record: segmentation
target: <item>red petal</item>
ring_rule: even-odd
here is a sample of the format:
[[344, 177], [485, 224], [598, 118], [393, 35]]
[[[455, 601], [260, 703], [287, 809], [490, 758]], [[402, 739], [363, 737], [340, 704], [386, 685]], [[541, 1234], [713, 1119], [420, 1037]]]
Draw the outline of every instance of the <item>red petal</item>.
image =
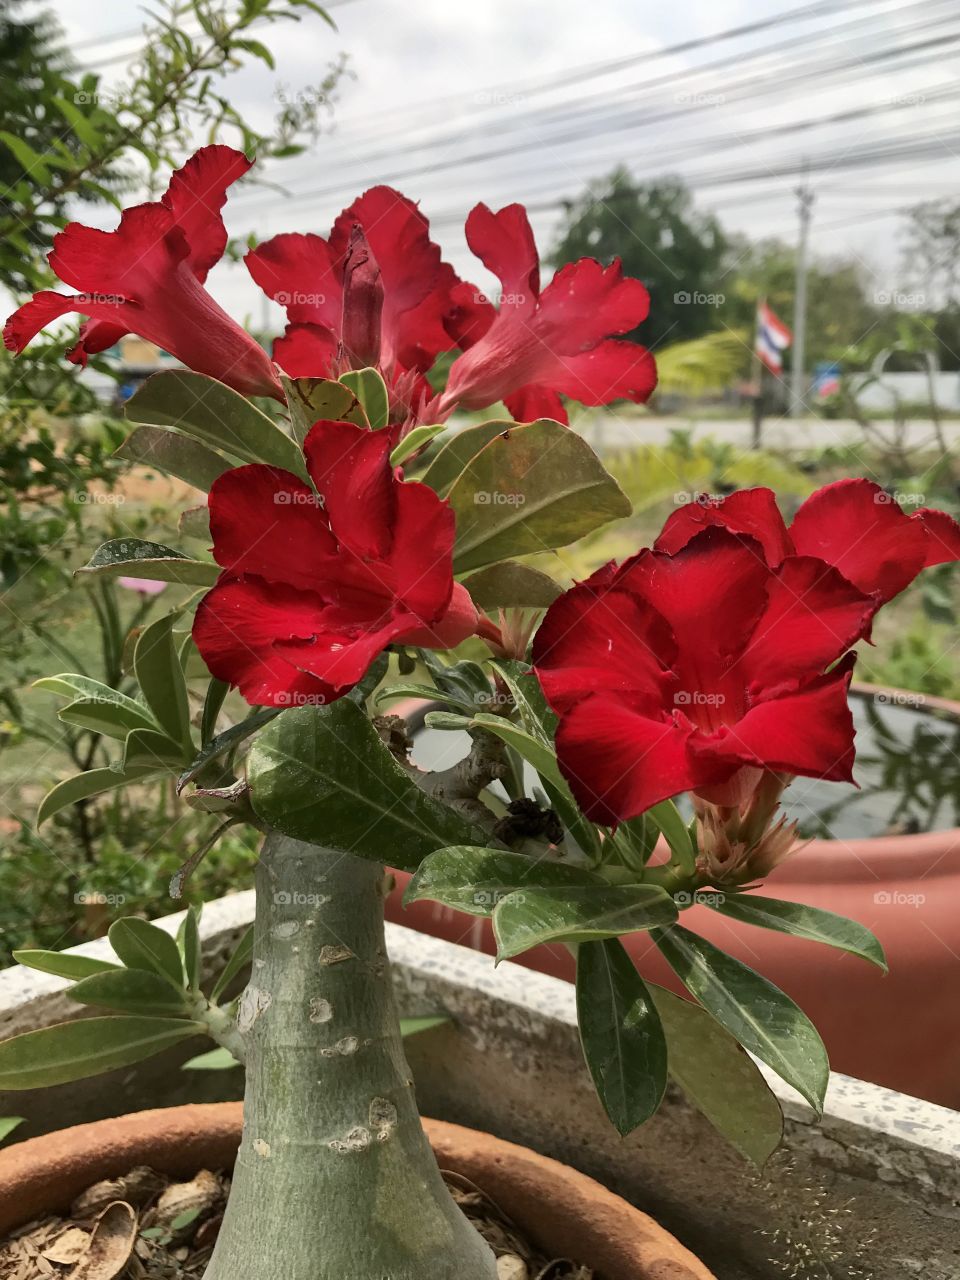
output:
[[333, 606], [321, 610], [316, 632], [308, 641], [275, 641], [274, 648], [296, 668], [320, 680], [332, 690], [334, 697], [341, 696], [358, 682], [383, 650], [401, 635], [407, 621], [402, 615], [392, 616], [387, 612], [364, 618], [361, 611]]
[[393, 540], [399, 483], [395, 480], [389, 460], [393, 437], [389, 431], [373, 431], [348, 422], [318, 421], [311, 429], [304, 442], [304, 452], [309, 473], [323, 499], [327, 517], [339, 543], [363, 558], [385, 558]]
[[865, 479], [846, 479], [822, 488], [804, 502], [797, 513], [790, 531], [797, 553], [819, 557], [833, 565], [862, 591], [875, 594], [882, 603], [888, 601], [910, 584], [927, 561], [928, 537], [923, 521], [906, 516], [896, 501], [876, 484]]
[[393, 544], [387, 560], [392, 593], [405, 609], [426, 624], [437, 622], [451, 605], [453, 592], [452, 561], [456, 519], [447, 503], [424, 483], [397, 483], [397, 502]]
[[[3, 332], [3, 338], [6, 348], [17, 353], [21, 352], [36, 335], [55, 319], [78, 310], [80, 306], [88, 307], [87, 300], [81, 295], [65, 295], [47, 290], [35, 293], [30, 300], [15, 311], [6, 321]], [[112, 319], [123, 314], [120, 305], [111, 305], [108, 310], [102, 303], [98, 308], [106, 318]]]
[[465, 226], [466, 239], [471, 250], [500, 281], [502, 289], [499, 305], [501, 312], [513, 311], [523, 314], [532, 313], [540, 294], [539, 258], [534, 238], [524, 207], [514, 203], [494, 213], [485, 203], [480, 203], [469, 213]]
[[130, 332], [126, 325], [105, 320], [90, 320], [81, 324], [77, 343], [67, 353], [67, 360], [85, 367], [89, 355], [98, 353], [109, 349]]
[[563, 716], [556, 736], [558, 762], [584, 814], [593, 821], [609, 825], [637, 816], [652, 806], [704, 782], [720, 782], [730, 775], [735, 767], [723, 761], [693, 766], [686, 750], [691, 731], [690, 725], [650, 718], [632, 710], [608, 695], [588, 697]]
[[960, 559], [960, 524], [949, 515], [941, 511], [928, 508], [920, 508], [911, 518], [923, 526], [927, 535], [925, 568]]
[[627, 333], [644, 321], [649, 313], [649, 293], [640, 281], [623, 275], [622, 264], [617, 258], [606, 268], [593, 258], [584, 258], [560, 268], [543, 292], [541, 299], [541, 333], [558, 353], [573, 355], [589, 349], [606, 335]]
[[226, 201], [227, 188], [245, 174], [253, 165], [242, 152], [226, 146], [212, 145], [200, 149], [172, 176], [166, 193], [161, 202], [173, 213], [176, 224], [183, 230], [189, 250], [189, 265], [198, 279], [203, 283], [211, 267], [221, 259], [227, 243], [227, 233], [220, 213]]
[[283, 469], [256, 464], [230, 469], [214, 482], [208, 498], [214, 558], [233, 575], [255, 574], [267, 580], [329, 595], [330, 572], [337, 566], [338, 549], [317, 496], [307, 483]]
[[774, 771], [839, 781], [852, 781], [855, 732], [847, 695], [855, 655], [851, 654], [827, 675], [819, 678], [796, 692], [755, 704], [736, 724], [725, 728], [714, 736], [698, 735], [690, 740], [691, 755], [704, 764], [727, 762], [761, 767]]
[[116, 231], [103, 231], [71, 221], [55, 238], [48, 262], [59, 279], [74, 288], [105, 301], [117, 301], [117, 296], [145, 303], [176, 265], [189, 257], [189, 247], [169, 208], [159, 203], [146, 203], [124, 210]]
[[480, 614], [463, 584], [453, 583], [453, 590], [448, 606], [440, 618], [430, 626], [418, 626], [397, 636], [398, 643], [428, 648], [447, 649], [453, 648], [475, 633]]
[[558, 356], [552, 370], [541, 375], [554, 389], [586, 405], [604, 405], [618, 399], [626, 399], [636, 403], [645, 403], [657, 385], [657, 373], [654, 357], [646, 348], [632, 342], [610, 338], [599, 342], [590, 350], [577, 355]]
[[323, 703], [337, 695], [328, 684], [300, 670], [274, 647], [277, 638], [311, 637], [321, 624], [322, 605], [318, 598], [302, 590], [251, 578], [222, 581], [202, 598], [194, 621], [192, 638], [212, 675], [238, 687], [249, 704], [289, 706], [313, 701]]
[[342, 278], [327, 242], [313, 234], [285, 233], [272, 238], [246, 254], [244, 260], [252, 278], [269, 297], [285, 308], [288, 320], [294, 323], [316, 324], [339, 335], [342, 298]]
[[586, 582], [567, 591], [550, 606], [533, 640], [533, 663], [547, 699], [555, 710], [562, 713], [589, 695], [599, 693], [630, 699], [631, 705], [652, 713], [662, 705], [671, 681], [667, 669], [676, 655], [676, 643], [663, 617], [647, 603], [626, 591], [613, 589], [599, 590]]
[[703, 497], [678, 507], [668, 518], [654, 548], [669, 553], [676, 552], [703, 528], [714, 525], [725, 527], [734, 533], [747, 535], [759, 541], [770, 567], [775, 567], [793, 551], [793, 546], [772, 490], [765, 488], [752, 488], [739, 491], [721, 499]]
[[855, 588], [843, 575], [821, 560], [805, 556], [786, 558], [768, 585], [766, 607], [745, 650], [734, 664], [734, 672], [746, 686], [761, 690], [781, 688], [789, 683], [819, 675], [863, 635], [875, 608], [875, 601]]
[[478, 287], [470, 283], [460, 281], [449, 291], [447, 308], [443, 318], [445, 330], [461, 350], [467, 350], [483, 337], [496, 318], [497, 311]]
[[547, 388], [533, 385], [522, 388], [505, 398], [504, 402], [514, 421], [524, 423], [546, 418], [568, 425], [569, 419], [560, 397], [557, 392]]
[[338, 349], [338, 342], [332, 331], [319, 325], [300, 323], [287, 325], [284, 334], [275, 340], [273, 346], [273, 358], [290, 378], [328, 378], [333, 375]]

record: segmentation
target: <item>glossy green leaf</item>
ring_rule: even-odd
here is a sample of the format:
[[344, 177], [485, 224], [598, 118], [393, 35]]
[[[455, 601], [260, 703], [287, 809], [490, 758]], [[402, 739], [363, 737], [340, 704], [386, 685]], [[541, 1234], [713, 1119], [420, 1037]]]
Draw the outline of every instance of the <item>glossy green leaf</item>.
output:
[[743, 923], [774, 930], [834, 947], [873, 963], [886, 973], [888, 967], [881, 944], [872, 932], [858, 922], [831, 912], [804, 904], [767, 898], [750, 892], [726, 896], [722, 902], [707, 903], [720, 914]]
[[145, 627], [138, 638], [134, 650], [133, 665], [136, 678], [142, 692], [155, 717], [167, 734], [182, 745], [189, 759], [193, 752], [189, 704], [186, 685], [173, 633], [176, 615], [168, 614]]
[[202, 964], [202, 951], [199, 930], [199, 916], [195, 907], [191, 905], [187, 910], [178, 931], [177, 942], [188, 987], [195, 992], [199, 990]]
[[155, 468], [164, 474], [175, 477], [206, 493], [217, 479], [232, 467], [230, 461], [221, 454], [194, 439], [160, 427], [142, 425], [136, 427], [116, 451], [115, 456], [144, 466]]
[[478, 844], [485, 835], [459, 813], [424, 793], [390, 753], [361, 707], [347, 698], [325, 707], [307, 706], [288, 710], [258, 736], [248, 757], [247, 768], [253, 808], [264, 821], [287, 835], [378, 860], [405, 870], [415, 870], [426, 853], [453, 844]]
[[116, 728], [113, 736], [123, 737], [127, 731], [139, 728], [155, 729], [159, 726], [148, 708], [124, 694], [97, 680], [73, 673], [64, 673], [36, 680], [32, 687], [70, 697], [72, 701], [58, 713], [60, 717], [70, 723], [83, 723], [82, 717], [89, 713], [89, 717], [95, 717], [98, 708], [103, 708], [103, 720]]
[[502, 433], [517, 426], [510, 420], [492, 420], [483, 423], [456, 430], [444, 444], [423, 475], [422, 480], [442, 497], [446, 497], [454, 482], [468, 464], [485, 445]]
[[178, 519], [178, 533], [183, 537], [193, 538], [203, 542], [209, 546], [212, 541], [212, 535], [210, 527], [210, 514], [208, 505], [200, 505], [182, 510]]
[[291, 425], [294, 437], [302, 443], [313, 424], [319, 420], [349, 421], [364, 427], [369, 425], [355, 393], [342, 382], [320, 379], [293, 379], [281, 374], [281, 380], [287, 399], [288, 410], [291, 416]]
[[31, 1089], [72, 1082], [136, 1063], [159, 1053], [179, 1042], [205, 1032], [201, 1023], [180, 1019], [109, 1016], [101, 1018], [85, 1018], [25, 1033], [0, 1043], [0, 1091]]
[[544, 419], [509, 429], [489, 442], [466, 466], [447, 493], [456, 517], [457, 529], [454, 551], [454, 569], [460, 573], [510, 558], [565, 546], [616, 518], [631, 515], [630, 501], [580, 435], [553, 421]]
[[241, 937], [216, 981], [211, 994], [211, 1000], [217, 1001], [233, 980], [251, 961], [254, 943], [254, 929], [252, 924]]
[[821, 1113], [829, 1075], [829, 1060], [819, 1033], [801, 1009], [780, 989], [752, 969], [677, 924], [670, 929], [654, 935], [661, 952], [693, 996], [749, 1051], [766, 1063]]
[[149, 767], [138, 767], [127, 771], [116, 768], [104, 768], [92, 770], [73, 776], [56, 785], [46, 794], [38, 807], [36, 821], [38, 826], [57, 812], [74, 803], [155, 775], [158, 769]]
[[130, 732], [125, 739], [122, 767], [125, 771], [139, 767], [148, 767], [153, 769], [175, 771], [183, 762], [185, 753], [182, 747], [167, 735], [155, 730], [136, 729]]
[[420, 699], [427, 702], [443, 702], [456, 709], [465, 716], [471, 716], [474, 710], [473, 706], [439, 690], [434, 687], [417, 683], [402, 683], [381, 688], [374, 699], [377, 706], [401, 699]]
[[733, 1036], [727, 1031], [703, 1007], [649, 982], [648, 988], [659, 1013], [667, 1037], [669, 1073], [690, 1100], [731, 1145], [760, 1168], [782, 1140], [783, 1118], [779, 1102], [758, 1067]]
[[678, 918], [676, 906], [664, 889], [653, 885], [602, 885], [578, 889], [534, 886], [505, 897], [493, 912], [493, 927], [498, 947], [497, 960], [512, 957], [541, 944], [558, 941], [569, 943], [600, 940], [669, 925]]
[[400, 1029], [402, 1037], [410, 1037], [446, 1024], [450, 1023], [450, 1018], [444, 1015], [403, 1018], [400, 1019]]
[[182, 1064], [182, 1070], [220, 1070], [231, 1069], [241, 1065], [227, 1048], [217, 1047], [189, 1059]]
[[126, 1013], [148, 1016], [187, 1016], [188, 1009], [183, 993], [175, 991], [166, 979], [146, 970], [134, 968], [121, 968], [83, 978], [65, 993], [73, 1001]]
[[211, 742], [215, 735], [216, 725], [222, 707], [230, 688], [229, 684], [214, 677], [210, 679], [204, 701], [200, 724], [201, 742], [204, 746]]
[[671, 799], [660, 803], [647, 810], [645, 816], [647, 820], [653, 822], [663, 835], [669, 846], [674, 859], [681, 868], [692, 873], [695, 869], [697, 851], [694, 841], [675, 804]]
[[25, 1117], [10, 1116], [6, 1117], [0, 1117], [0, 1144], [25, 1121]]
[[341, 375], [340, 381], [350, 389], [356, 396], [372, 429], [380, 429], [386, 427], [389, 421], [389, 395], [383, 379], [378, 370], [370, 367], [358, 370], [351, 370]]
[[667, 1074], [667, 1047], [656, 1005], [622, 944], [615, 940], [587, 942], [577, 948], [576, 992], [579, 1032], [585, 1059], [604, 1111], [621, 1135], [626, 1135], [650, 1118], [658, 1109], [665, 1090]]
[[294, 440], [242, 395], [213, 378], [187, 370], [167, 370], [152, 375], [124, 406], [127, 418], [136, 423], [175, 429], [185, 435], [248, 462], [260, 462], [286, 469], [302, 477], [306, 476], [302, 453]]
[[398, 443], [391, 453], [390, 462], [392, 466], [401, 465], [447, 428], [445, 424], [424, 424], [413, 429]]
[[27, 967], [72, 980], [80, 980], [95, 974], [112, 971], [119, 971], [119, 966], [109, 962], [78, 954], [35, 949], [23, 949], [12, 952], [14, 961]]
[[0, 140], [12, 154], [32, 182], [44, 188], [52, 184], [51, 173], [43, 157], [22, 138], [6, 130], [0, 130]]
[[225, 730], [207, 743], [196, 756], [178, 780], [178, 790], [182, 791], [184, 787], [194, 780], [209, 764], [233, 750], [262, 727], [281, 714], [282, 708], [268, 707], [255, 712], [241, 721]]
[[545, 609], [563, 593], [563, 588], [546, 574], [525, 564], [512, 561], [503, 561], [480, 570], [467, 577], [463, 583], [476, 604], [483, 609], [508, 608]]
[[114, 922], [110, 927], [108, 935], [112, 949], [127, 968], [147, 970], [167, 980], [179, 989], [183, 987], [184, 979], [183, 967], [175, 940], [167, 933], [155, 925], [136, 917], [126, 917]]
[[405, 891], [404, 905], [423, 899], [434, 900], [460, 911], [479, 916], [490, 916], [496, 906], [508, 896], [538, 886], [552, 887], [571, 894], [586, 887], [602, 890], [606, 883], [588, 870], [545, 859], [536, 859], [517, 853], [477, 846], [452, 846], [432, 853], [424, 859]]
[[165, 545], [133, 538], [111, 539], [98, 547], [88, 563], [76, 570], [77, 576], [102, 577], [134, 576], [152, 580], [201, 586], [212, 586], [217, 580], [221, 570], [212, 562], [192, 559]]

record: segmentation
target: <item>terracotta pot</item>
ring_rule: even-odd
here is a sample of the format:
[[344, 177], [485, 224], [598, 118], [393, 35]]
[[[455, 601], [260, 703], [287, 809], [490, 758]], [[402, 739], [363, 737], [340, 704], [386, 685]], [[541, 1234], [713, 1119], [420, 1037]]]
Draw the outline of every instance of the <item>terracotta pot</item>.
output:
[[[525, 1235], [549, 1256], [569, 1256], [598, 1270], [598, 1280], [715, 1280], [713, 1273], [651, 1218], [593, 1180], [563, 1164], [487, 1134], [443, 1122], [425, 1120], [426, 1131], [441, 1167], [464, 1175], [479, 1186], [510, 1215]], [[224, 1103], [149, 1110], [61, 1130], [0, 1150], [0, 1234], [44, 1214], [65, 1210], [76, 1195], [100, 1179], [118, 1176], [142, 1164], [179, 1177], [191, 1177], [199, 1168], [222, 1169], [232, 1167], [239, 1143], [242, 1121], [241, 1103]]]
[[[819, 907], [860, 921], [877, 935], [886, 952], [890, 974], [832, 948], [728, 920], [703, 906], [685, 912], [683, 923], [759, 971], [787, 992], [814, 1021], [826, 1042], [834, 1070], [953, 1108], [960, 1108], [960, 1038], [956, 1034], [960, 974], [960, 828], [937, 832], [847, 840], [813, 841], [778, 870], [758, 893]], [[489, 924], [425, 901], [404, 911], [400, 899], [408, 878], [398, 874], [398, 887], [388, 906], [388, 919], [493, 954], [495, 946]], [[638, 932], [624, 940], [642, 973], [680, 993], [683, 989], [646, 935]], [[568, 980], [573, 978], [573, 962], [564, 947], [543, 947], [519, 957], [519, 963]], [[860, 684], [853, 688], [867, 694], [884, 693], [891, 702], [908, 704], [917, 695]], [[960, 719], [960, 703], [925, 696], [923, 706]]]

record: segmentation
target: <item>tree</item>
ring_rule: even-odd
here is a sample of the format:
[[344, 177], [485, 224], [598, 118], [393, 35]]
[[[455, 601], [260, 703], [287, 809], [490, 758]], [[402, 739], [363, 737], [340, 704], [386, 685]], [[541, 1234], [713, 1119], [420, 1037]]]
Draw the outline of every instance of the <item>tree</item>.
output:
[[589, 254], [607, 264], [616, 256], [623, 261], [625, 274], [640, 278], [651, 294], [650, 316], [633, 336], [652, 349], [667, 340], [675, 342], [698, 337], [716, 328], [716, 296], [724, 291], [721, 270], [728, 242], [716, 218], [696, 211], [693, 199], [682, 178], [667, 177], [639, 184], [625, 168], [618, 168], [602, 183], [591, 186], [580, 198], [567, 202], [563, 227], [550, 259], [556, 267]]

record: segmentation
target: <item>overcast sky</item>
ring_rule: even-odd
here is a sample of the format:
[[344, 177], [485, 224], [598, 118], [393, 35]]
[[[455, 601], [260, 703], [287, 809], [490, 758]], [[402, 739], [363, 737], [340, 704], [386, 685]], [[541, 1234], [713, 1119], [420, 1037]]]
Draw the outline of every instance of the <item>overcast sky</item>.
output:
[[[612, 0], [344, 0], [333, 9], [339, 29], [334, 33], [317, 16], [261, 34], [278, 56], [276, 74], [258, 63], [231, 80], [231, 97], [259, 125], [267, 125], [281, 96], [321, 78], [325, 64], [340, 52], [347, 53], [353, 77], [344, 80], [330, 128], [305, 157], [272, 164], [270, 173], [291, 195], [247, 189], [227, 203], [230, 233], [266, 236], [288, 228], [325, 232], [337, 211], [368, 184], [388, 179], [423, 204], [451, 261], [485, 284], [463, 243], [462, 217], [478, 199], [499, 206], [517, 198], [529, 203], [540, 243], [548, 246], [559, 216], [554, 203], [623, 162], [644, 178], [675, 171], [688, 176], [701, 206], [715, 211], [731, 231], [795, 238], [797, 178], [776, 171], [810, 154], [816, 198], [812, 245], [819, 254], [857, 255], [872, 269], [878, 290], [901, 285], [898, 208], [919, 198], [960, 193], [956, 44], [927, 44], [960, 33], [955, 0], [849, 0], [818, 16], [665, 56], [662, 50], [801, 7], [798, 0], [689, 0], [673, 5]], [[53, 5], [80, 59], [116, 79], [143, 41], [128, 35], [139, 17], [126, 0], [54, 0]], [[237, 312], [259, 312], [258, 295], [241, 268], [222, 266], [210, 280], [217, 295]], [[849, 159], [895, 143], [913, 147], [913, 154], [870, 167], [848, 168]], [[797, 132], [798, 123], [851, 112], [862, 114]], [[917, 44], [918, 49], [896, 63], [888, 53]]]

